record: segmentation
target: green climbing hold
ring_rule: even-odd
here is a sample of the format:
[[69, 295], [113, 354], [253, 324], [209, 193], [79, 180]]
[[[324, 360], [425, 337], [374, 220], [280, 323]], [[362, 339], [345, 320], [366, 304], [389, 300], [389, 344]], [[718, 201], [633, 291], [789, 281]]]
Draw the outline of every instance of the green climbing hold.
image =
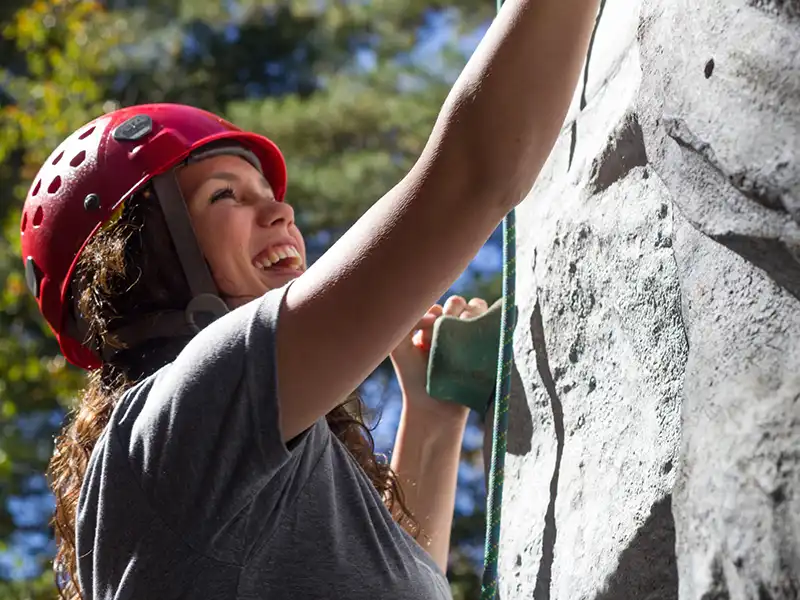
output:
[[429, 395], [440, 400], [458, 403], [466, 406], [482, 415], [486, 412], [495, 395], [502, 309], [502, 299], [495, 302], [487, 312], [477, 317], [468, 319], [446, 316], [439, 317], [433, 327], [427, 374], [427, 391]]

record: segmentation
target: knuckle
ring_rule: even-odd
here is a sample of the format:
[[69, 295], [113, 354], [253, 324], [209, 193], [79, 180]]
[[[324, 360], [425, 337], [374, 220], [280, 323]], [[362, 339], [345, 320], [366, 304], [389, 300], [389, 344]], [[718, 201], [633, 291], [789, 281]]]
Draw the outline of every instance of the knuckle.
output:
[[451, 296], [447, 299], [446, 304], [448, 303], [452, 305], [455, 304], [462, 305], [466, 305], [467, 303], [465, 299], [461, 296], [457, 295], [452, 295], [454, 296]]

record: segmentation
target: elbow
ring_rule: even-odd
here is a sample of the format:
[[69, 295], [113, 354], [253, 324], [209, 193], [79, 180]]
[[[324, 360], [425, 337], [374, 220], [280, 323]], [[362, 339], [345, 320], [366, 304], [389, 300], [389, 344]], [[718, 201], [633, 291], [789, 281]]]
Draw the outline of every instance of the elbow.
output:
[[503, 216], [516, 207], [528, 195], [549, 155], [551, 145], [526, 143], [523, 134], [508, 132], [502, 135], [497, 131], [500, 123], [483, 123], [464, 127], [455, 118], [448, 122], [438, 122], [422, 154], [409, 175], [417, 182], [432, 183], [439, 193], [459, 198], [462, 209], [496, 209]]
[[500, 168], [492, 161], [484, 160], [485, 151], [471, 150], [462, 144], [443, 144], [432, 148], [427, 148], [406, 177], [406, 186], [420, 190], [424, 188], [426, 192], [413, 195], [428, 198], [435, 198], [438, 203], [447, 203], [452, 201], [454, 210], [475, 210], [494, 217], [498, 222], [527, 196], [534, 180], [511, 165], [504, 165]]

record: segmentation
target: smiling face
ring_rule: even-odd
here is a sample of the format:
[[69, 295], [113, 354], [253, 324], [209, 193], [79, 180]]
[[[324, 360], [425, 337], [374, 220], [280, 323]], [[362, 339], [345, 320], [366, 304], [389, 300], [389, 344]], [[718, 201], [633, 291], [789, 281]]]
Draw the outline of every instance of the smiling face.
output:
[[240, 156], [222, 155], [208, 158], [180, 169], [177, 175], [200, 246], [222, 297], [232, 309], [287, 283], [301, 274], [306, 267], [306, 251], [303, 238], [294, 221], [294, 210], [287, 204], [276, 200], [269, 184], [258, 170]]

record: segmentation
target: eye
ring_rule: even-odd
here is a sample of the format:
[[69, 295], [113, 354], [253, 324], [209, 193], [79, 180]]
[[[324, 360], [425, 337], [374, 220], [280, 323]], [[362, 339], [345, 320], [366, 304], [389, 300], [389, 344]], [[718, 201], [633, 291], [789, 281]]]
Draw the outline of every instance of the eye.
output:
[[226, 198], [230, 198], [236, 201], [236, 196], [235, 192], [232, 187], [228, 186], [217, 190], [210, 196], [210, 202], [213, 203], [219, 200]]

